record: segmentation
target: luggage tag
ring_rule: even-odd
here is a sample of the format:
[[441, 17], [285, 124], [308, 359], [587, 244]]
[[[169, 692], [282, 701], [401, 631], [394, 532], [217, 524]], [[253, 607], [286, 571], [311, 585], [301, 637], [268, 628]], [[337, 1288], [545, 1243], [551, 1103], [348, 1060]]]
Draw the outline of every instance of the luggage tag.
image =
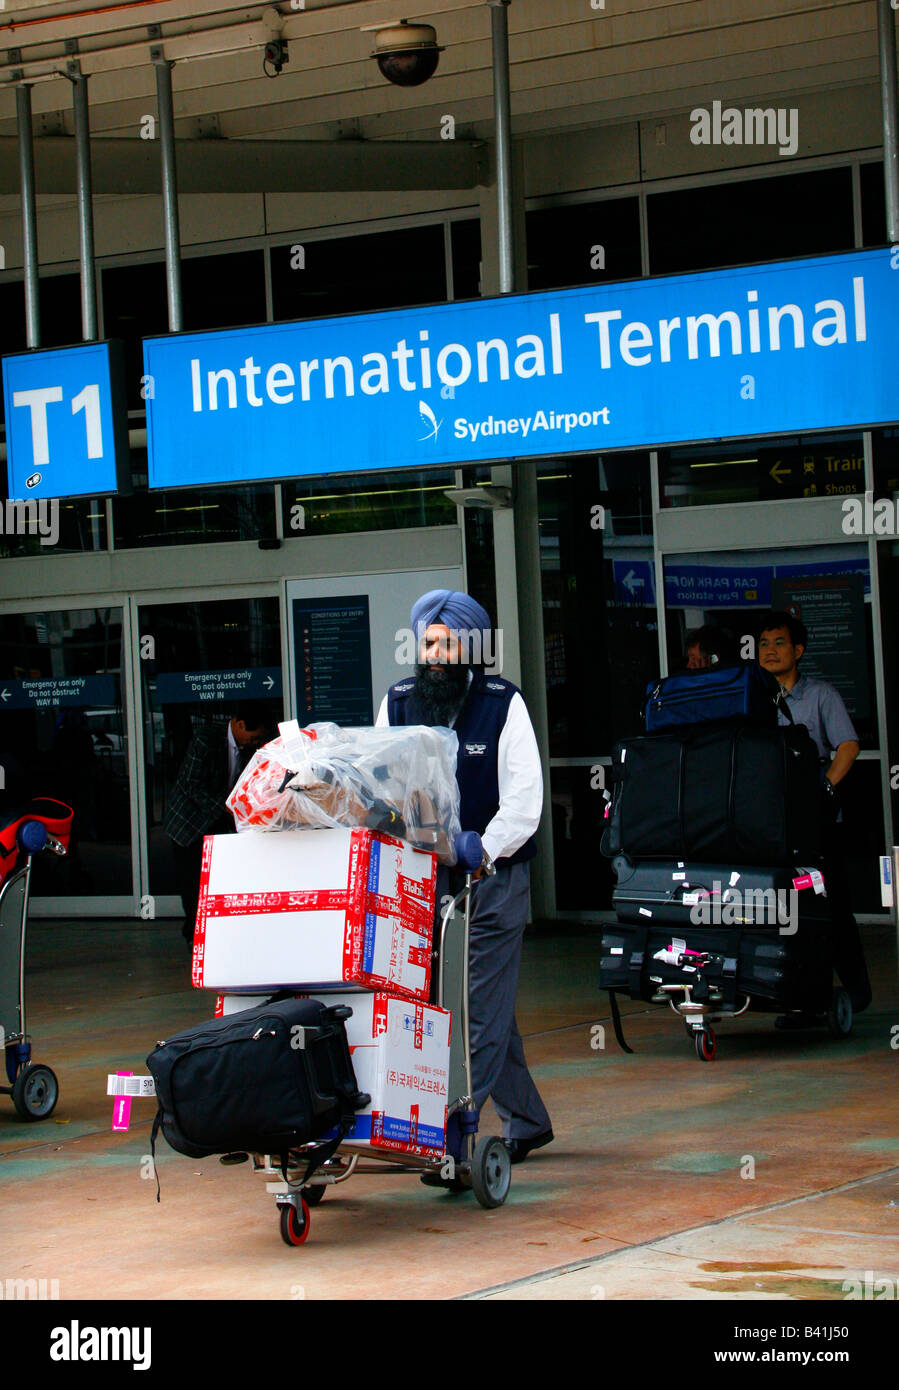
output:
[[826, 897], [826, 888], [823, 876], [819, 870], [813, 867], [809, 868], [797, 865], [797, 876], [793, 880], [793, 888], [799, 890], [813, 887], [816, 895], [822, 894]]
[[121, 1072], [107, 1075], [107, 1095], [115, 1096], [112, 1124], [112, 1131], [126, 1131], [130, 1128], [131, 1098], [151, 1098], [156, 1096], [155, 1082], [153, 1076], [135, 1076], [132, 1072]]

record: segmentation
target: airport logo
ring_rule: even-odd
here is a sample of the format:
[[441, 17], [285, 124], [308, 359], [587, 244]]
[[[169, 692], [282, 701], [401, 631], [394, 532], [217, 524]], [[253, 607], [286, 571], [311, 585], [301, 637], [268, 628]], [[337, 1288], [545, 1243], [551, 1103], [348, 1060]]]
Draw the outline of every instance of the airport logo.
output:
[[777, 145], [781, 156], [794, 156], [798, 149], [798, 108], [750, 108], [742, 110], [730, 107], [724, 108], [719, 100], [714, 100], [711, 111], [704, 108], [694, 108], [690, 114], [691, 125], [690, 140], [695, 145]]
[[130, 1361], [134, 1370], [149, 1370], [151, 1363], [151, 1328], [105, 1327], [80, 1326], [78, 1320], [72, 1320], [68, 1327], [58, 1326], [51, 1330], [50, 1359], [56, 1361]]
[[427, 425], [431, 425], [431, 432], [421, 437], [419, 442], [425, 442], [432, 439], [436, 439], [443, 420], [438, 421], [431, 408], [425, 401], [420, 400], [418, 404], [422, 421]]

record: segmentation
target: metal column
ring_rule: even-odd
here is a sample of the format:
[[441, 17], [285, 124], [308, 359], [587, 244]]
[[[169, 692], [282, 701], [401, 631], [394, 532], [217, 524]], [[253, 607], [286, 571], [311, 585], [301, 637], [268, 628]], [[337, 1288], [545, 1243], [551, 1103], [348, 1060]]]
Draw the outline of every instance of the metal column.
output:
[[16, 87], [17, 128], [21, 185], [26, 331], [26, 344], [29, 349], [40, 347], [39, 284], [31, 97], [31, 87], [23, 83]]
[[491, 13], [497, 196], [498, 202], [499, 293], [511, 293], [514, 288], [511, 164], [511, 128], [508, 29], [508, 7], [510, 0], [488, 0]]
[[[514, 535], [522, 682], [541, 757], [544, 786], [544, 812], [537, 835], [538, 854], [532, 865], [531, 884], [532, 915], [536, 918], [553, 918], [556, 906], [551, 804], [549, 748], [536, 465], [530, 458], [514, 463]], [[499, 293], [513, 293], [515, 287], [508, 21], [508, 0], [488, 0], [491, 15], [496, 163], [499, 276]]]
[[155, 48], [150, 51], [156, 69], [157, 101], [162, 168], [162, 178], [165, 232], [165, 251], [169, 330], [173, 333], [183, 328], [183, 311], [180, 266], [180, 236], [174, 132], [173, 98], [171, 73], [172, 63], [166, 60], [161, 49]]
[[878, 31], [883, 137], [884, 169], [886, 205], [887, 238], [891, 244], [899, 242], [899, 129], [899, 98], [897, 94], [897, 52], [895, 26], [896, 10], [888, 0], [878, 0]]
[[67, 74], [73, 82], [73, 106], [76, 155], [82, 314], [82, 336], [85, 341], [94, 341], [98, 338], [91, 172], [89, 117], [87, 89], [87, 79], [76, 60], [68, 65]]

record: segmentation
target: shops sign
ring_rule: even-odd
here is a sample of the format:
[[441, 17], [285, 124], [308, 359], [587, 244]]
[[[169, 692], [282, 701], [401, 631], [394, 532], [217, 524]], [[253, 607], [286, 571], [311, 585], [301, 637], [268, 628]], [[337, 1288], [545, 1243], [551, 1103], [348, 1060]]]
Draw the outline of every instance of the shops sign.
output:
[[148, 339], [144, 345], [150, 487], [159, 488], [580, 452], [879, 425], [897, 420], [896, 364], [899, 339], [899, 260], [885, 250], [380, 313]]

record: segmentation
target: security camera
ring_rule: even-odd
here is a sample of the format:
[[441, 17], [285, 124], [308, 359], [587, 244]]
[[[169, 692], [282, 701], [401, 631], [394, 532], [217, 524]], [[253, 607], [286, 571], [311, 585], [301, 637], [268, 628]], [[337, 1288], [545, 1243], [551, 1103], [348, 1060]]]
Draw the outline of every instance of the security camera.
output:
[[457, 505], [467, 508], [486, 510], [503, 510], [512, 507], [511, 489], [507, 486], [494, 484], [483, 484], [476, 487], [445, 490], [444, 495]]
[[428, 24], [411, 24], [405, 19], [398, 24], [375, 29], [375, 49], [372, 55], [376, 60], [383, 76], [392, 83], [404, 87], [419, 86], [432, 77], [437, 68], [440, 54], [443, 50], [436, 42], [436, 29]]
[[[268, 77], [280, 75], [283, 66], [289, 62], [288, 46], [286, 41], [278, 37], [270, 39], [264, 47], [263, 70]], [[271, 66], [273, 72], [268, 71]]]

